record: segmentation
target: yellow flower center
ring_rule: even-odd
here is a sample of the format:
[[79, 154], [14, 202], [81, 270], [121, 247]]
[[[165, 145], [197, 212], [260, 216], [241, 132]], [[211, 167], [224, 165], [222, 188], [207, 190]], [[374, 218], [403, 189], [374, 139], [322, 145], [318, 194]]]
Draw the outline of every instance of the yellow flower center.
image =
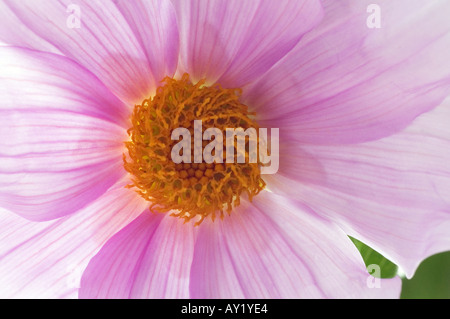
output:
[[[131, 140], [127, 142], [128, 156], [124, 155], [124, 167], [131, 174], [132, 184], [128, 187], [135, 187], [140, 195], [151, 203], [150, 211], [163, 213], [168, 212], [187, 221], [196, 218], [198, 226], [208, 215], [214, 220], [216, 216], [224, 217], [224, 212], [231, 213], [233, 208], [239, 205], [241, 197], [245, 192], [250, 200], [264, 188], [265, 184], [260, 175], [260, 164], [259, 159], [253, 162], [248, 159], [253, 156], [250, 136], [245, 141], [245, 151], [241, 148], [241, 159], [246, 158], [244, 163], [227, 161], [227, 151], [232, 153], [234, 160], [239, 156], [238, 142], [233, 136], [231, 146], [225, 139], [226, 129], [239, 128], [245, 130], [253, 127], [256, 131], [260, 128], [251, 117], [253, 114], [248, 112], [248, 108], [239, 101], [241, 89], [224, 89], [220, 85], [206, 86], [204, 79], [193, 85], [189, 79], [189, 75], [185, 74], [180, 81], [165, 77], [163, 86], [158, 88], [154, 97], [143, 101], [141, 105], [136, 105], [131, 118], [132, 126], [128, 131]], [[191, 163], [175, 163], [172, 158], [172, 149], [180, 140], [172, 140], [172, 132], [178, 128], [187, 128], [192, 137], [198, 134], [202, 137], [200, 145], [194, 141], [199, 137], [191, 138]], [[223, 132], [222, 148], [213, 150], [215, 161], [211, 163], [193, 158], [195, 154], [201, 154], [211, 142], [203, 138], [203, 133], [209, 128], [216, 128]], [[198, 120], [202, 121], [201, 133], [195, 124]], [[224, 160], [217, 160], [218, 156]]]

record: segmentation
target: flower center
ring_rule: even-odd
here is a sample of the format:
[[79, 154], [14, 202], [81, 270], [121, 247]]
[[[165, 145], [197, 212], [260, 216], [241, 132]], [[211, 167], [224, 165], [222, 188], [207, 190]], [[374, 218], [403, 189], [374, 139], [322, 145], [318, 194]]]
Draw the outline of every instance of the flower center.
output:
[[[225, 139], [227, 129], [255, 129], [259, 129], [247, 107], [239, 101], [241, 89], [224, 89], [219, 85], [205, 86], [205, 79], [193, 84], [189, 79], [189, 75], [185, 74], [180, 81], [168, 77], [163, 80], [164, 85], [158, 88], [154, 97], [143, 101], [141, 105], [136, 105], [132, 115], [132, 126], [128, 131], [131, 140], [126, 143], [128, 157], [124, 155], [124, 167], [132, 176], [132, 184], [128, 187], [135, 187], [140, 195], [152, 203], [149, 210], [163, 213], [171, 211], [173, 216], [183, 218], [186, 222], [196, 217], [198, 226], [208, 215], [214, 220], [216, 216], [224, 217], [224, 211], [230, 214], [233, 208], [239, 205], [241, 197], [245, 192], [250, 200], [264, 188], [265, 184], [260, 175], [260, 159], [253, 161], [249, 160], [255, 153], [251, 136], [247, 136], [243, 148], [239, 148], [239, 138]], [[180, 140], [172, 140], [172, 132], [179, 128], [186, 128], [192, 136], [190, 150], [183, 158], [188, 160], [177, 164], [173, 159], [173, 148]], [[224, 133], [222, 137], [216, 135], [205, 140], [202, 135], [210, 128], [218, 129]], [[193, 158], [199, 154], [204, 154], [205, 148], [212, 149], [211, 154], [215, 161]], [[214, 148], [207, 146], [214, 142], [218, 142]], [[244, 162], [235, 159], [239, 157], [239, 152]], [[198, 134], [202, 140], [198, 144]], [[203, 124], [198, 127], [198, 120]]]

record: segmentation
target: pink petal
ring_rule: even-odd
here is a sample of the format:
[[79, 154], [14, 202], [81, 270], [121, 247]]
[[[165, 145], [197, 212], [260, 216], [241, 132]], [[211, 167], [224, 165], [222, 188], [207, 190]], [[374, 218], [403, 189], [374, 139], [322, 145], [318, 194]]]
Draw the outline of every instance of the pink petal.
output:
[[281, 161], [279, 174], [267, 178], [271, 190], [284, 193], [301, 200], [316, 211], [337, 222], [350, 234], [374, 248], [399, 265], [410, 278], [421, 261], [430, 255], [450, 249], [450, 129], [448, 125], [450, 118], [450, 98], [434, 111], [422, 115], [409, 127], [404, 131], [391, 137], [365, 144], [342, 146], [320, 146], [306, 145], [288, 149]]
[[189, 298], [189, 273], [192, 260], [194, 243], [194, 229], [192, 224], [184, 225], [182, 220], [168, 215], [153, 214], [147, 211], [111, 239], [91, 261], [83, 275], [81, 283], [80, 298]]
[[77, 214], [54, 221], [37, 223], [28, 221], [11, 213], [1, 212], [0, 223], [0, 298], [76, 298], [81, 276], [89, 261], [93, 257], [109, 238], [139, 215], [148, 204], [132, 191], [124, 187], [127, 182], [122, 181], [114, 186], [94, 203]]
[[381, 289], [369, 288], [367, 282], [371, 279], [357, 250], [343, 231], [332, 223], [321, 218], [306, 208], [287, 199], [264, 191], [256, 197], [253, 204], [245, 203], [223, 221], [207, 222], [200, 230], [197, 238], [191, 274], [191, 296], [195, 298], [355, 298], [399, 297], [401, 281], [397, 278], [380, 281]]
[[61, 53], [57, 48], [29, 30], [13, 12], [6, 2], [2, 1], [0, 3], [0, 13], [1, 17], [0, 22], [0, 42], [7, 44], [13, 44], [17, 46], [24, 47], [33, 48], [37, 50], [59, 54]]
[[179, 0], [174, 1], [177, 13], [181, 39], [180, 58], [184, 71], [189, 72], [195, 81], [204, 78], [210, 83], [218, 82], [225, 86], [240, 87], [258, 77], [268, 70], [294, 47], [305, 33], [310, 30], [320, 21], [322, 14], [320, 2], [315, 0], [303, 0], [276, 2], [270, 0], [266, 1], [242, 1], [238, 0], [218, 1], [187, 1]]
[[115, 2], [119, 10], [125, 18], [144, 51], [146, 55], [156, 84], [159, 85], [159, 83], [164, 77], [173, 75], [177, 67], [179, 50], [179, 37], [175, 11], [171, 2], [162, 0], [142, 1], [119, 0]]
[[[164, 76], [174, 74], [177, 61], [178, 38], [174, 12], [169, 3], [158, 1], [146, 1], [138, 4], [120, 1], [117, 8], [113, 1], [76, 1], [81, 13], [80, 18], [81, 23], [80, 28], [72, 28], [68, 27], [72, 12], [68, 6], [74, 4], [72, 0], [52, 1], [43, 1], [26, 0], [22, 1], [4, 1], [17, 18], [3, 17], [8, 11], [0, 13], [0, 31], [0, 40], [12, 45], [25, 45], [30, 48], [42, 49], [41, 45], [34, 47], [36, 35], [59, 50], [64, 55], [73, 59], [94, 73], [113, 92], [125, 102], [131, 106], [150, 96]], [[10, 29], [14, 30], [26, 38], [7, 36]], [[20, 24], [5, 24], [9, 19], [20, 20]], [[145, 30], [145, 34], [134, 34]]]
[[67, 215], [75, 212], [100, 196], [124, 174], [122, 166], [123, 143], [126, 139], [127, 108], [116, 98], [91, 74], [72, 61], [54, 54], [40, 53], [28, 50], [2, 47], [0, 51], [0, 94], [2, 98], [0, 102], [0, 192], [0, 206], [31, 220], [47, 220]]
[[450, 21], [448, 17], [450, 1], [418, 1], [403, 0], [395, 1], [385, 0], [376, 2], [381, 7], [382, 29], [369, 29], [365, 23], [370, 14], [365, 10], [373, 1], [368, 0], [358, 1], [349, 0], [339, 1], [325, 0], [325, 19], [319, 27], [308, 33], [288, 56], [246, 91], [245, 102], [256, 111], [262, 127], [282, 127], [281, 136], [306, 143], [334, 144], [364, 142], [388, 136], [403, 129], [419, 115], [436, 107], [450, 93], [450, 60], [447, 53], [450, 49]]

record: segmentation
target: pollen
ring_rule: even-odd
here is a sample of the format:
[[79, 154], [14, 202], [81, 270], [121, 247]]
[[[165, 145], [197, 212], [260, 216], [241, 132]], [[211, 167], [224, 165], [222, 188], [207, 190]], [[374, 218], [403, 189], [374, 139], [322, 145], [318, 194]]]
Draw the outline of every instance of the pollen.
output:
[[[227, 151], [239, 156], [237, 142], [233, 140], [232, 146], [226, 144], [225, 134], [226, 128], [260, 129], [254, 119], [255, 114], [248, 111], [248, 107], [240, 102], [241, 89], [226, 89], [217, 84], [210, 86], [205, 85], [205, 79], [193, 84], [188, 74], [184, 74], [180, 80], [165, 78], [153, 97], [143, 101], [141, 105], [136, 105], [131, 117], [132, 127], [128, 130], [129, 140], [125, 143], [129, 153], [124, 155], [124, 167], [131, 177], [131, 184], [127, 187], [134, 188], [145, 199], [150, 202], [150, 211], [156, 213], [169, 213], [173, 216], [181, 218], [187, 222], [195, 219], [197, 225], [201, 224], [207, 216], [214, 221], [218, 216], [222, 219], [240, 204], [241, 197], [246, 195], [250, 201], [264, 188], [265, 184], [260, 174], [261, 163], [248, 161], [251, 155], [251, 136], [245, 139], [245, 150], [240, 149], [241, 155], [246, 159], [242, 164], [238, 161], [231, 162], [226, 160]], [[199, 154], [211, 141], [202, 139], [200, 145], [194, 143], [194, 134], [202, 134], [209, 128], [216, 128], [223, 132], [223, 149], [214, 150], [215, 161], [211, 163], [194, 159], [194, 154]], [[180, 141], [172, 140], [172, 132], [178, 128], [186, 128], [191, 134], [191, 161], [176, 164], [172, 158], [172, 148]], [[197, 132], [198, 128], [194, 124], [197, 120], [202, 120], [201, 132]], [[223, 159], [217, 161], [217, 156]], [[200, 149], [195, 152], [196, 147]]]

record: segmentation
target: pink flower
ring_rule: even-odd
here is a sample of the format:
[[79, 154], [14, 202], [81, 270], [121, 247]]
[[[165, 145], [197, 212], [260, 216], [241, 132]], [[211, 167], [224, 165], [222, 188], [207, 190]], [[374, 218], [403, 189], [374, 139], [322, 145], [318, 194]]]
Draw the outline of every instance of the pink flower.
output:
[[[443, 102], [450, 91], [450, 40], [449, 1], [379, 0], [382, 22], [380, 30], [366, 26], [368, 1], [297, 0], [293, 1], [79, 1], [80, 27], [68, 25], [70, 1], [4, 1], [0, 2], [0, 40], [9, 46], [0, 48], [0, 205], [3, 209], [0, 225], [0, 284], [2, 297], [163, 298], [282, 298], [315, 297], [350, 298], [399, 297], [401, 281], [398, 277], [381, 281], [381, 288], [370, 288], [364, 262], [347, 235], [358, 238], [397, 263], [410, 278], [424, 257], [450, 249], [450, 101]], [[242, 102], [255, 112], [260, 127], [280, 128], [280, 171], [263, 177], [268, 187], [250, 201], [244, 200], [224, 220], [208, 218], [198, 227], [166, 214], [151, 214], [148, 209], [150, 204], [129, 187], [130, 175], [124, 169], [122, 160], [133, 107], [152, 95], [164, 77], [180, 76], [187, 71], [194, 82], [205, 78], [207, 83], [243, 89]]]

